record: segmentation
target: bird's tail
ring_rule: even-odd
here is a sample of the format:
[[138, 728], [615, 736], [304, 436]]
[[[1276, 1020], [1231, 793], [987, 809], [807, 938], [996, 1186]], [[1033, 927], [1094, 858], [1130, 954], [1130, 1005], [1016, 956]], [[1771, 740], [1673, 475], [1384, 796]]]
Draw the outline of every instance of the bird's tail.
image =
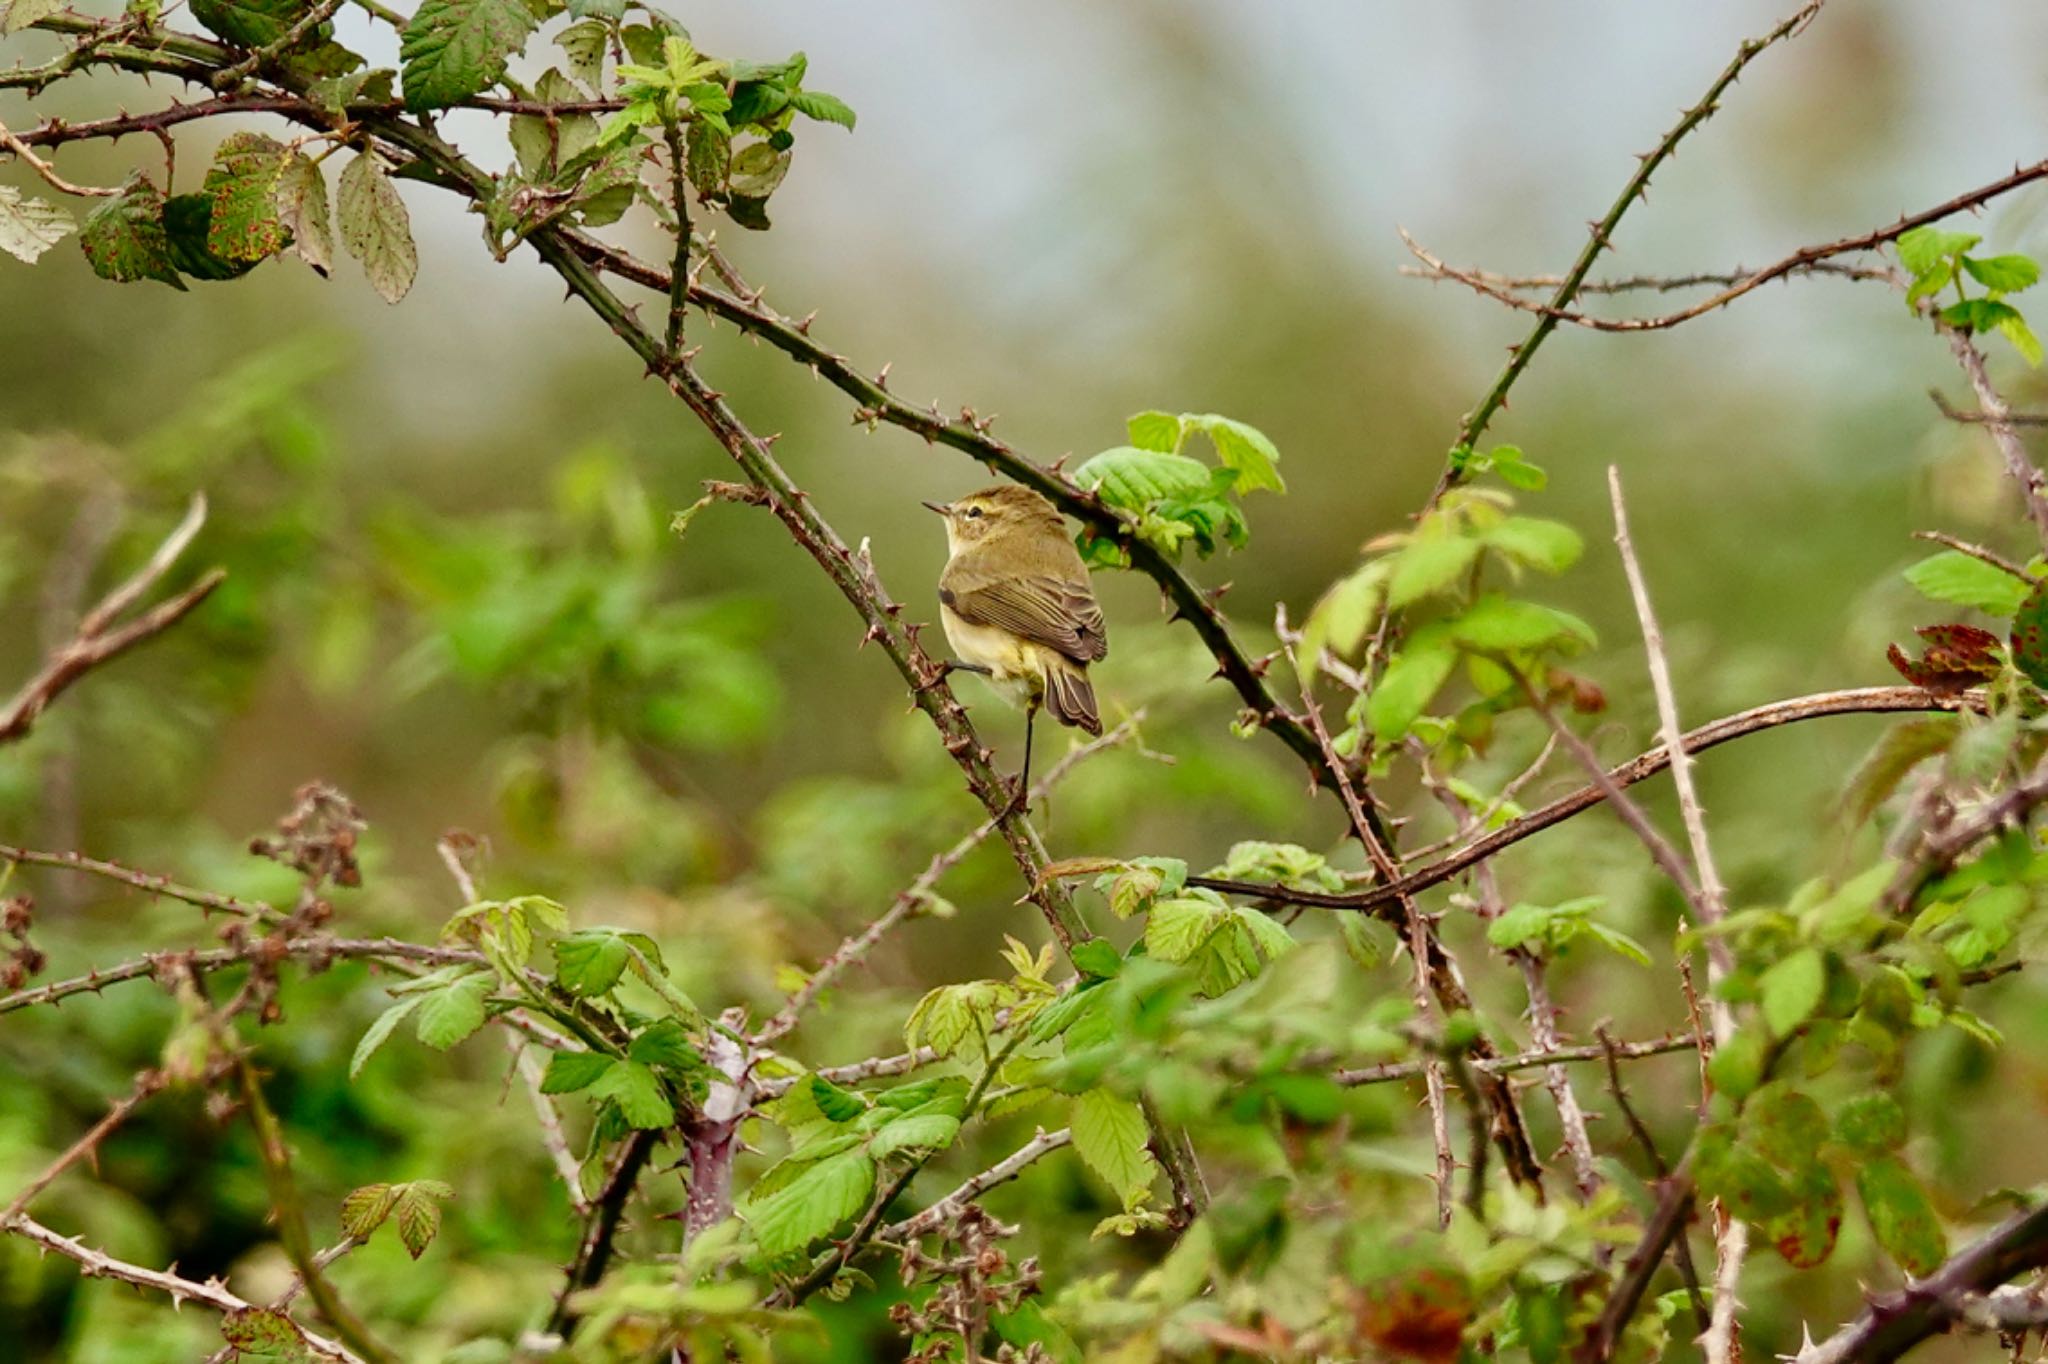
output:
[[1061, 656], [1056, 655], [1047, 659], [1045, 681], [1045, 705], [1062, 724], [1080, 728], [1092, 735], [1099, 736], [1102, 731], [1095, 695], [1084, 669]]

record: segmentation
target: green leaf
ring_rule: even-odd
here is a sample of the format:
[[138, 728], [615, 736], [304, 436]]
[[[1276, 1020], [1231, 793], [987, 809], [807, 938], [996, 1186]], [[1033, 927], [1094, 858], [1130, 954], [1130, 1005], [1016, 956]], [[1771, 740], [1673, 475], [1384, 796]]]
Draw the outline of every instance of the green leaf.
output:
[[1815, 1012], [1824, 997], [1827, 974], [1826, 958], [1818, 947], [1806, 947], [1780, 960], [1764, 972], [1758, 983], [1764, 1020], [1776, 1037], [1788, 1037]]
[[1519, 447], [1504, 444], [1488, 452], [1488, 462], [1495, 473], [1511, 486], [1524, 491], [1542, 491], [1547, 485], [1547, 473], [1543, 468], [1527, 461]]
[[1551, 646], [1591, 645], [1596, 641], [1589, 625], [1570, 614], [1534, 603], [1509, 599], [1491, 593], [1448, 626], [1457, 642], [1473, 649], [1492, 652], [1536, 649]]
[[1450, 535], [1432, 535], [1409, 542], [1394, 558], [1388, 589], [1388, 605], [1395, 609], [1403, 608], [1422, 598], [1455, 586], [1482, 552], [1482, 545], [1476, 540]]
[[1943, 260], [1969, 250], [1980, 242], [1981, 237], [1975, 234], [1947, 231], [1922, 226], [1902, 234], [1897, 241], [1897, 249], [1902, 263], [1915, 275], [1923, 275], [1940, 264]]
[[1652, 965], [1652, 960], [1646, 949], [1632, 937], [1598, 921], [1588, 919], [1582, 926], [1584, 933], [1611, 951], [1641, 966], [1647, 967]]
[[126, 283], [152, 278], [181, 290], [185, 288], [171, 259], [169, 238], [164, 222], [164, 197], [145, 176], [132, 177], [120, 196], [105, 200], [87, 216], [80, 233], [80, 246], [96, 274], [105, 279]]
[[686, 135], [685, 169], [688, 180], [703, 196], [721, 195], [725, 192], [731, 159], [730, 137], [702, 121], [692, 121]]
[[400, 1000], [382, 1012], [366, 1031], [355, 1049], [350, 1063], [349, 1078], [354, 1080], [367, 1062], [389, 1037], [400, 1021], [422, 1003], [424, 996], [415, 995]]
[[1875, 1091], [1857, 1095], [1845, 1101], [1835, 1119], [1835, 1136], [1844, 1144], [1864, 1155], [1876, 1155], [1896, 1150], [1905, 1143], [1906, 1121], [1904, 1113], [1896, 1098], [1887, 1092]]
[[1112, 979], [1121, 972], [1123, 959], [1113, 944], [1102, 938], [1089, 938], [1075, 945], [1070, 954], [1070, 958], [1076, 970], [1085, 976], [1100, 979]]
[[423, 1044], [444, 1051], [468, 1037], [484, 1025], [487, 1017], [485, 1001], [496, 984], [496, 977], [487, 972], [475, 972], [420, 998], [415, 1034]]
[[660, 1020], [645, 1028], [632, 1039], [627, 1052], [628, 1059], [651, 1066], [686, 1072], [700, 1069], [703, 1064], [702, 1057], [690, 1040], [687, 1031], [681, 1022], [672, 1017]]
[[744, 1213], [762, 1253], [772, 1260], [802, 1249], [866, 1207], [873, 1190], [876, 1165], [864, 1150], [849, 1150], [814, 1164], [787, 1185]]
[[833, 1123], [849, 1122], [867, 1112], [869, 1106], [858, 1094], [836, 1084], [822, 1076], [813, 1074], [808, 1081], [813, 1101], [821, 1114]]
[[2013, 663], [2037, 686], [2048, 688], [2048, 583], [2035, 588], [2025, 599], [2015, 613], [2009, 641]]
[[1740, 1029], [1730, 1040], [1716, 1049], [1708, 1067], [1709, 1078], [1716, 1090], [1738, 1101], [1753, 1092], [1762, 1081], [1767, 1043], [1761, 1033], [1752, 1027]]
[[2043, 363], [2044, 351], [2042, 343], [2018, 312], [1997, 319], [1995, 327], [2021, 355], [2031, 367], [2038, 367]]
[[936, 1151], [944, 1149], [952, 1143], [960, 1128], [960, 1119], [941, 1113], [925, 1113], [905, 1116], [885, 1124], [875, 1133], [868, 1146], [869, 1154], [877, 1160], [903, 1150], [912, 1149]]
[[296, 256], [323, 277], [331, 272], [333, 260], [333, 233], [326, 183], [319, 165], [310, 157], [295, 153], [287, 159], [277, 179], [275, 205], [278, 219], [289, 235], [289, 247]]
[[298, 1364], [314, 1359], [302, 1335], [286, 1314], [276, 1308], [246, 1307], [233, 1308], [222, 1317], [221, 1338], [234, 1349], [236, 1361], [259, 1361], [263, 1364]]
[[1127, 420], [1127, 429], [1132, 447], [1141, 450], [1173, 453], [1178, 450], [1183, 434], [1183, 419], [1175, 414], [1154, 410], [1136, 413]]
[[452, 1188], [438, 1181], [420, 1180], [397, 1186], [398, 1194], [392, 1213], [402, 1243], [413, 1260], [419, 1259], [440, 1230], [442, 1218], [440, 1200], [452, 1197]]
[[1951, 550], [1930, 556], [1904, 571], [1904, 578], [1924, 595], [1936, 601], [1972, 607], [1994, 615], [2012, 616], [2030, 593], [2030, 583], [1972, 556]]
[[1922, 301], [1940, 294], [1955, 278], [1957, 272], [1954, 259], [1943, 259], [1931, 270], [1917, 276], [1907, 290], [1906, 299], [1909, 307], [1915, 306]]
[[1185, 963], [1199, 950], [1221, 921], [1226, 911], [1217, 901], [1190, 897], [1155, 901], [1148, 914], [1145, 931], [1146, 948], [1149, 955], [1174, 963]]
[[1074, 1102], [1070, 1123], [1074, 1147], [1086, 1165], [1105, 1180], [1118, 1195], [1127, 1211], [1137, 1208], [1148, 1193], [1157, 1169], [1147, 1147], [1147, 1126], [1139, 1105], [1099, 1087], [1085, 1092]]
[[[522, 174], [535, 181], [551, 181], [560, 170], [598, 142], [598, 124], [592, 115], [581, 113], [557, 113], [552, 120], [539, 114], [514, 115], [506, 129]], [[548, 104], [565, 104], [583, 99], [583, 93], [562, 73], [550, 67], [534, 85], [534, 99]]]
[[401, 55], [402, 83], [407, 110], [415, 113], [458, 104], [500, 81], [510, 56], [520, 51], [537, 24], [532, 10], [518, 0], [423, 0], [402, 34]]
[[288, 243], [290, 233], [279, 211], [279, 186], [292, 154], [282, 143], [259, 133], [236, 132], [222, 141], [206, 176], [203, 189], [213, 200], [206, 245], [213, 253], [230, 260], [257, 262], [277, 253]]
[[1986, 297], [1966, 299], [1942, 309], [1939, 314], [1940, 319], [1952, 326], [1971, 332], [1983, 332], [2002, 329], [2008, 322], [2021, 319], [2021, 314], [2012, 305]]
[[769, 80], [750, 80], [736, 82], [730, 107], [726, 112], [727, 123], [734, 128], [747, 124], [766, 125], [791, 103], [789, 92], [779, 83]]
[[1894, 1261], [1913, 1276], [1929, 1276], [1947, 1260], [1947, 1237], [1921, 1182], [1906, 1165], [1893, 1156], [1881, 1156], [1860, 1162], [1857, 1168], [1857, 1189], [1874, 1236]]
[[65, 235], [77, 231], [77, 225], [66, 210], [39, 197], [23, 199], [19, 191], [11, 186], [0, 186], [0, 249], [22, 261], [32, 263]]
[[735, 195], [765, 199], [779, 187], [787, 173], [792, 160], [790, 152], [776, 150], [764, 141], [749, 145], [732, 158], [729, 177], [730, 188]]
[[1577, 562], [1583, 550], [1583, 540], [1577, 531], [1562, 522], [1519, 516], [1510, 516], [1480, 533], [1484, 543], [1514, 561], [1551, 573], [1563, 572]]
[[399, 1189], [390, 1183], [375, 1183], [355, 1190], [344, 1197], [340, 1209], [340, 1220], [343, 1231], [357, 1240], [367, 1240], [374, 1230], [383, 1223], [396, 1203]]
[[674, 1123], [674, 1110], [660, 1080], [646, 1064], [636, 1061], [617, 1061], [591, 1086], [589, 1091], [594, 1098], [614, 1100], [628, 1125], [638, 1129], [664, 1128]]
[[417, 274], [418, 262], [405, 205], [373, 152], [359, 153], [340, 174], [338, 201], [341, 234], [350, 255], [361, 263], [375, 291], [388, 303], [398, 303], [409, 290]]
[[607, 993], [618, 983], [631, 959], [631, 949], [621, 934], [607, 929], [581, 931], [563, 938], [553, 944], [556, 965], [555, 980], [564, 988], [577, 995], [592, 996]]
[[568, 64], [570, 74], [592, 92], [600, 91], [603, 83], [603, 66], [608, 48], [608, 31], [606, 25], [593, 18], [567, 26], [555, 39]]
[[189, 7], [194, 18], [209, 31], [231, 43], [246, 47], [264, 47], [278, 42], [292, 26], [312, 8], [309, 0], [193, 0]]
[[2038, 282], [2040, 275], [2039, 266], [2028, 256], [2017, 254], [2006, 254], [1992, 257], [1980, 258], [1965, 256], [1961, 262], [1964, 269], [1975, 279], [1989, 289], [2000, 294], [2008, 294], [2025, 290]]
[[65, 8], [66, 0], [14, 0], [4, 8], [4, 19], [0, 19], [0, 35], [11, 35], [31, 27], [40, 20], [51, 16]]
[[590, 1087], [614, 1065], [614, 1058], [599, 1052], [558, 1052], [552, 1053], [540, 1086], [543, 1094], [571, 1093]]
[[1311, 681], [1322, 651], [1326, 646], [1342, 658], [1354, 657], [1377, 618], [1383, 601], [1388, 569], [1385, 560], [1365, 565], [1333, 584], [1312, 609], [1303, 629], [1303, 640], [1300, 653], [1303, 668]]
[[1133, 447], [1116, 447], [1094, 456], [1074, 470], [1075, 481], [1084, 488], [1096, 490], [1111, 507], [1137, 512], [1164, 500], [1200, 498], [1210, 492], [1211, 467], [1188, 456]]
[[1405, 735], [1450, 675], [1458, 657], [1440, 632], [1431, 634], [1431, 626], [1413, 635], [1407, 646], [1389, 663], [1379, 682], [1367, 695], [1366, 717], [1377, 739], [1389, 744]]
[[851, 130], [855, 127], [856, 116], [853, 110], [837, 97], [821, 92], [798, 89], [789, 92], [789, 106], [810, 119], [833, 123]]
[[1239, 495], [1262, 489], [1285, 493], [1285, 484], [1276, 467], [1280, 457], [1277, 448], [1269, 438], [1252, 426], [1215, 414], [1203, 414], [1182, 419], [1192, 421], [1209, 437], [1224, 466], [1237, 473], [1234, 490]]
[[214, 282], [234, 279], [254, 268], [254, 262], [228, 259], [213, 252], [208, 243], [213, 207], [212, 198], [204, 193], [173, 196], [164, 204], [164, 222], [171, 264], [190, 278]]

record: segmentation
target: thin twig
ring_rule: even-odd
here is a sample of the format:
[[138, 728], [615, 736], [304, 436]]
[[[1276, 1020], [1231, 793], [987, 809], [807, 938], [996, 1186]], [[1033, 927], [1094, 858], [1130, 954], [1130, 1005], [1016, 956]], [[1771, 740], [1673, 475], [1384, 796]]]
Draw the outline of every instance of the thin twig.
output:
[[1637, 318], [1604, 318], [1569, 309], [1569, 300], [1535, 303], [1494, 282], [1495, 276], [1447, 265], [1403, 234], [1411, 250], [1423, 263], [1423, 276], [1451, 280], [1515, 309], [1540, 314], [1539, 326], [1564, 322], [1596, 331], [1624, 333], [1666, 330], [1723, 307], [1773, 281], [1815, 269], [1818, 264], [1838, 256], [1877, 249], [1918, 228], [1959, 213], [1974, 210], [1996, 198], [2048, 176], [2048, 160], [2043, 160], [1935, 205], [1868, 232], [1799, 249], [1776, 262], [1742, 277], [1721, 291], [1686, 308], [1658, 316]]
[[80, 185], [67, 181], [58, 173], [53, 165], [39, 157], [29, 144], [9, 130], [4, 124], [0, 124], [0, 144], [19, 158], [54, 189], [61, 193], [82, 197], [117, 197], [123, 192], [120, 188]]
[[[1578, 296], [1613, 295], [1634, 292], [1671, 292], [1707, 286], [1729, 286], [1741, 283], [1756, 272], [1738, 265], [1731, 270], [1672, 275], [1640, 275], [1582, 282], [1577, 290]], [[1555, 290], [1564, 284], [1566, 276], [1555, 274], [1513, 276], [1470, 267], [1449, 268], [1439, 263], [1398, 267], [1401, 275], [1423, 279], [1472, 278], [1502, 290], [1521, 291]], [[1788, 275], [1823, 275], [1857, 281], [1887, 280], [1890, 276], [1889, 268], [1857, 266], [1830, 261], [1817, 261], [1787, 270]]]
[[162, 1071], [151, 1069], [138, 1073], [130, 1092], [110, 1106], [108, 1112], [21, 1188], [5, 1209], [0, 1211], [0, 1227], [4, 1227], [29, 1208], [37, 1196], [65, 1171], [81, 1160], [96, 1160], [99, 1147], [109, 1135], [129, 1117], [135, 1109], [166, 1087], [170, 1080]]
[[[53, 1251], [79, 1264], [85, 1277], [111, 1279], [168, 1295], [175, 1306], [191, 1300], [221, 1313], [254, 1311], [254, 1305], [227, 1290], [218, 1280], [194, 1281], [166, 1271], [157, 1271], [113, 1258], [75, 1238], [63, 1236], [25, 1214], [18, 1214], [0, 1226], [0, 1231], [11, 1232], [48, 1251]], [[358, 1356], [340, 1344], [314, 1332], [282, 1313], [280, 1319], [307, 1348], [327, 1359], [352, 1364], [365, 1364]]]
[[541, 1088], [545, 1070], [519, 1037], [507, 1033], [506, 1042], [514, 1057], [514, 1063], [530, 1095], [539, 1125], [543, 1143], [565, 1188], [572, 1212], [580, 1219], [590, 1213], [590, 1202], [582, 1187], [581, 1164], [570, 1149], [560, 1116], [551, 1099]]
[[[1608, 1052], [1599, 1045], [1586, 1044], [1489, 1058], [1473, 1058], [1473, 1069], [1492, 1075], [1561, 1064], [1604, 1060]], [[1417, 1059], [1335, 1071], [1330, 1078], [1342, 1086], [1357, 1086], [1392, 1082], [1414, 1078], [1423, 1072], [1423, 1063]], [[1631, 1060], [1694, 1050], [1697, 1043], [1689, 1033], [1672, 1033], [1663, 1037], [1615, 1044], [1615, 1054], [1622, 1059]]]
[[[1608, 478], [1617, 545], [1640, 622], [1664, 746], [1675, 754], [1671, 773], [1698, 880], [1698, 894], [1689, 897], [1707, 934], [1709, 996], [1708, 1015], [1716, 1047], [1727, 1043], [1735, 1033], [1733, 1010], [1718, 988], [1734, 969], [1733, 953], [1725, 938], [1711, 931], [1726, 917], [1726, 892], [1713, 857], [1689, 753], [1685, 752], [1669, 662], [1639, 560], [1632, 544], [1618, 467], [1609, 465]], [[1714, 1204], [1717, 1255], [1710, 1326], [1701, 1343], [1709, 1364], [1734, 1364], [1740, 1357], [1737, 1286], [1747, 1245], [1747, 1225], [1726, 1214], [1717, 1199]]]
[[2019, 489], [2044, 549], [2048, 551], [2048, 478], [2026, 453], [2012, 422], [2010, 409], [1991, 382], [1983, 356], [1967, 332], [1944, 323], [1936, 323], [1944, 333], [1975, 394], [1987, 428], [2006, 466], [2007, 474]]
[[[1453, 878], [1512, 845], [1607, 801], [1609, 788], [1627, 788], [1663, 771], [1669, 764], [1668, 750], [1661, 744], [1605, 772], [1608, 782], [1590, 784], [1519, 818], [1437, 862], [1410, 872], [1397, 881], [1354, 892], [1328, 893], [1302, 890], [1280, 884], [1191, 876], [1187, 883], [1239, 895], [1311, 907], [1370, 912]], [[1909, 686], [1858, 688], [1812, 694], [1765, 704], [1706, 724], [1684, 735], [1683, 751], [1695, 754], [1745, 736], [1797, 722], [1836, 715], [1979, 710], [1985, 705], [1980, 692], [1947, 697]]]
[[[1595, 1031], [1604, 1052], [1610, 1092], [1637, 1142], [1643, 1150], [1653, 1172], [1659, 1180], [1669, 1179], [1671, 1171], [1650, 1133], [1630, 1102], [1620, 1069], [1621, 1051], [1603, 1025]], [[1679, 1269], [1699, 1330], [1703, 1334], [1712, 1328], [1711, 1313], [1703, 1294], [1688, 1240], [1682, 1230], [1673, 1241], [1673, 1258]]]
[[46, 707], [61, 693], [94, 668], [170, 628], [204, 601], [225, 579], [224, 570], [212, 569], [185, 591], [159, 603], [123, 626], [115, 623], [168, 573], [204, 523], [207, 505], [203, 496], [195, 496], [185, 517], [161, 543], [141, 569], [102, 598], [81, 621], [72, 640], [61, 647], [0, 711], [0, 745], [24, 737]]
[[1983, 546], [1972, 543], [1942, 532], [1922, 530], [1913, 532], [1915, 538], [1939, 544], [1999, 569], [2031, 586], [2039, 585], [2040, 579], [2020, 565]]
[[[1817, 14], [1825, 0], [1811, 0], [1761, 38], [1746, 40], [1701, 97], [1640, 161], [1605, 214], [1591, 226], [1589, 237], [1526, 338], [1512, 348], [1508, 362], [1477, 406], [1463, 420], [1453, 446], [1471, 449], [1508, 399], [1508, 394], [1557, 324], [1556, 313], [1568, 308], [1578, 294], [1598, 257], [1611, 246], [1612, 236], [1626, 213], [1647, 191], [1653, 174], [1673, 155], [1681, 142], [1716, 111], [1720, 98], [1756, 57], [1778, 42], [1801, 31]], [[1458, 478], [1457, 466], [1448, 466], [1424, 508], [1431, 507]]]
[[1034, 1138], [994, 1165], [969, 1178], [951, 1192], [920, 1212], [883, 1230], [874, 1237], [877, 1242], [896, 1243], [930, 1232], [989, 1190], [1016, 1177], [1026, 1168], [1044, 1156], [1071, 1143], [1071, 1129], [1062, 1128], [1050, 1133], [1040, 1130]]
[[[768, 1046], [795, 1028], [800, 1016], [833, 981], [854, 963], [861, 960], [888, 931], [928, 909], [937, 882], [998, 830], [998, 822], [991, 816], [934, 857], [912, 883], [897, 895], [888, 908], [857, 933], [849, 936], [828, 956], [753, 1039], [756, 1046]], [[1027, 803], [1035, 808], [1071, 770], [1094, 755], [1121, 744], [1135, 734], [1146, 713], [1143, 707], [1101, 736], [1070, 750], [1032, 787]]]
[[[1966, 424], [1983, 424], [1994, 420], [1981, 411], [1973, 412], [1960, 409], [1951, 404], [1939, 389], [1929, 388], [1928, 395], [1942, 416], [1950, 421]], [[2007, 412], [2002, 420], [2012, 426], [2042, 427], [2048, 425], [2048, 414]], [[1885, 271], [1885, 275], [1888, 279], [1893, 272]]]

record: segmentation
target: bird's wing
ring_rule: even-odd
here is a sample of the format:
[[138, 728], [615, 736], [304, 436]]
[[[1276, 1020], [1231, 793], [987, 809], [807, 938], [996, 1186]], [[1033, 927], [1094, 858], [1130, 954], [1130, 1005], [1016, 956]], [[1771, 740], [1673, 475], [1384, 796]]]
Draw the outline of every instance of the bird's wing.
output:
[[955, 614], [972, 624], [999, 628], [1055, 650], [1082, 665], [1104, 658], [1108, 649], [1103, 614], [1087, 582], [1040, 575], [986, 578], [970, 570], [948, 572], [942, 580], [940, 598]]

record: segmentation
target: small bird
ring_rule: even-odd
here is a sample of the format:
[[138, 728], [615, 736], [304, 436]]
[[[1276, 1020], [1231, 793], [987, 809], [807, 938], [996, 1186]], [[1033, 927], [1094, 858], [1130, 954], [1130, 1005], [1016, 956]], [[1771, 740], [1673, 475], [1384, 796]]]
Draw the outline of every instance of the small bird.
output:
[[949, 504], [923, 503], [945, 518], [950, 557], [940, 579], [941, 622], [961, 668], [986, 675], [1003, 696], [1026, 709], [1026, 755], [1017, 795], [1020, 806], [1028, 800], [1032, 723], [1041, 705], [1062, 723], [1099, 736], [1102, 724], [1086, 667], [1106, 656], [1108, 646], [1103, 616], [1084, 565], [1055, 506], [1041, 494], [1017, 485], [998, 485], [966, 495]]

